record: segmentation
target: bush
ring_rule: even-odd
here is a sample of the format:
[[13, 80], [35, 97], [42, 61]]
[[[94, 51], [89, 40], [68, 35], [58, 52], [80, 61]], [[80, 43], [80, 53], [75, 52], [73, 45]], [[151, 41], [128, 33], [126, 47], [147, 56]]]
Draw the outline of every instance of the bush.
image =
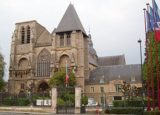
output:
[[88, 97], [86, 96], [82, 96], [81, 100], [82, 104], [83, 105], [87, 105], [88, 103]]
[[29, 99], [23, 98], [17, 98], [16, 100], [16, 104], [14, 105], [19, 106], [26, 106], [30, 104], [30, 103]]
[[112, 114], [142, 114], [143, 110], [142, 108], [136, 108], [138, 107], [134, 108], [115, 108], [107, 109], [106, 108], [105, 113]]
[[15, 100], [13, 98], [9, 97], [5, 98], [4, 98], [2, 102], [3, 105], [13, 106], [15, 102]]
[[127, 101], [121, 100], [115, 100], [117, 101], [113, 101], [113, 106], [116, 107], [143, 107], [143, 105], [142, 101], [138, 100], [125, 100]]
[[3, 105], [12, 106], [26, 106], [30, 104], [30, 103], [29, 99], [23, 98], [15, 98], [15, 99], [11, 97], [8, 97], [3, 100]]
[[160, 115], [160, 111], [155, 111], [147, 112], [148, 111], [144, 112], [144, 115]]
[[57, 100], [57, 104], [58, 106], [62, 106], [66, 104], [65, 103], [63, 99], [59, 98]]

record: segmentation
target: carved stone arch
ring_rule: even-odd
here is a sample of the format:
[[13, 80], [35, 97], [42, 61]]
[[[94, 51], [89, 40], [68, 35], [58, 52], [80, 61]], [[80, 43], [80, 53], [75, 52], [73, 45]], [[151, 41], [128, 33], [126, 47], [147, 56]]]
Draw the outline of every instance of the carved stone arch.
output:
[[48, 81], [43, 80], [41, 81], [37, 84], [37, 92], [42, 92], [47, 91], [45, 92], [49, 91], [49, 86], [47, 82]]
[[19, 69], [23, 69], [24, 70], [29, 68], [29, 63], [28, 59], [23, 57], [24, 58], [21, 58], [18, 62], [18, 67]]
[[60, 68], [62, 68], [66, 67], [66, 63], [69, 68], [71, 65], [71, 61], [69, 56], [65, 54], [63, 54], [63, 56], [62, 54], [59, 60], [59, 62]]
[[38, 56], [38, 60], [42, 60], [40, 61], [45, 60], [50, 60], [51, 56], [50, 52], [45, 48], [43, 49], [42, 49]]
[[36, 76], [43, 77], [49, 77], [50, 75], [50, 64], [51, 56], [50, 52], [46, 49], [45, 48], [42, 50], [41, 51], [39, 54], [37, 58], [36, 71]]

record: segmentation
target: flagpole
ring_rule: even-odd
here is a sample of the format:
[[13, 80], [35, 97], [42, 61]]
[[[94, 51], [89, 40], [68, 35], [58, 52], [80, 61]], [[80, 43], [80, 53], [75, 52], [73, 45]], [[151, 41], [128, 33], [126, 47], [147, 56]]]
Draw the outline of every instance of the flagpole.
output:
[[67, 59], [66, 61], [66, 80], [65, 78], [66, 82], [65, 80], [66, 84], [66, 88], [67, 86], [68, 81], [67, 78], [68, 80], [67, 76], [68, 72], [67, 74], [67, 68], [68, 70], [67, 65]]
[[[152, 73], [152, 49], [151, 44], [152, 43], [148, 44], [148, 38], [150, 41], [151, 38], [149, 32], [147, 38], [146, 36], [147, 40], [148, 47], [149, 53], [148, 59], [149, 58], [148, 60], [147, 58], [148, 62], [148, 67], [150, 67], [150, 69], [148, 69], [148, 73], [149, 73], [147, 78], [147, 82], [148, 86], [147, 84], [148, 98], [147, 111], [150, 111], [151, 110], [150, 106], [151, 102], [150, 104], [150, 99], [151, 95], [150, 92], [151, 90], [153, 95], [153, 88], [151, 88], [150, 83], [150, 78], [153, 79], [151, 78], [153, 74]], [[147, 5], [147, 10], [149, 13], [149, 3], [145, 4]], [[154, 80], [151, 80], [151, 85], [153, 82], [152, 81]], [[152, 106], [152, 108], [154, 104], [153, 102]], [[149, 18], [151, 17], [147, 17]], [[147, 19], [149, 20], [151, 19]]]
[[[151, 76], [152, 80], [151, 78], [151, 83], [152, 87], [151, 85], [152, 89], [152, 107], [154, 111], [155, 109], [155, 103], [154, 100], [155, 102], [155, 97], [154, 84], [154, 78], [153, 71], [154, 67], [152, 62], [153, 58], [152, 54], [153, 54], [151, 41], [150, 43], [150, 55], [151, 69]], [[147, 5], [147, 9], [149, 13], [149, 7], [150, 7], [148, 2]], [[150, 36], [149, 34], [150, 40], [150, 42], [152, 38], [153, 40], [152, 36], [152, 32]], [[150, 20], [150, 19], [149, 18], [149, 20]]]
[[149, 82], [148, 78], [149, 80], [148, 76], [149, 78], [148, 74], [149, 72], [148, 65], [149, 67], [148, 54], [148, 43], [147, 34], [146, 36], [147, 32], [146, 27], [147, 29], [146, 24], [146, 8], [143, 9], [144, 13], [144, 19], [145, 31], [145, 35], [146, 43], [145, 41], [146, 49], [146, 65], [147, 77], [146, 75], [147, 79], [146, 81], [148, 82], [146, 82], [147, 86], [147, 91], [148, 93], [147, 98], [148, 96], [147, 110], [150, 111], [150, 98], [149, 85], [148, 80]]
[[[159, 65], [158, 54], [158, 41], [155, 39], [157, 38], [153, 39], [155, 40], [155, 48], [156, 52], [155, 50], [156, 58], [156, 72], [157, 84], [157, 88], [158, 92], [157, 92], [158, 106], [159, 111], [160, 109], [160, 94], [159, 81], [159, 68], [158, 70]], [[152, 0], [153, 14], [154, 22], [154, 37], [157, 37], [155, 35], [156, 34], [155, 27], [156, 22], [155, 13], [155, 2], [156, 1]]]

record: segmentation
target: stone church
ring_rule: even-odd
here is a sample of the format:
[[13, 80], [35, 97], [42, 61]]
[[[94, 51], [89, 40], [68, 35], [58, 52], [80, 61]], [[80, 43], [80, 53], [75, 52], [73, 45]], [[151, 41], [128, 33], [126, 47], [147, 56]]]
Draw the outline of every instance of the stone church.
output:
[[10, 57], [10, 67], [9, 88], [9, 92], [17, 94], [26, 90], [26, 88], [32, 86], [35, 92], [42, 90], [43, 91], [48, 89], [49, 87], [47, 82], [57, 69], [66, 66], [66, 59], [69, 69], [71, 69], [77, 66], [77, 70], [76, 75], [77, 85], [84, 89], [85, 83], [85, 79], [88, 79], [90, 70], [97, 67], [97, 62], [98, 58], [96, 52], [93, 47], [91, 36], [86, 33], [76, 12], [74, 7], [71, 3], [68, 7], [57, 28], [54, 29], [52, 33], [49, 33], [48, 30], [36, 21], [35, 20], [17, 23], [15, 24], [15, 28], [14, 33], [12, 37]]
[[33, 92], [45, 91], [49, 89], [48, 80], [58, 69], [66, 66], [66, 61], [70, 70], [77, 66], [76, 74], [77, 86], [80, 86], [85, 93], [90, 97], [94, 98], [98, 102], [104, 104], [112, 102], [113, 98], [117, 99], [117, 96], [122, 96], [122, 94], [118, 92], [119, 87], [123, 82], [121, 81], [126, 80], [134, 85], [139, 84], [136, 86], [141, 87], [140, 72], [140, 65], [126, 65], [125, 59], [124, 55], [113, 56], [105, 57], [98, 57], [96, 52], [93, 46], [91, 35], [86, 33], [77, 14], [73, 5], [70, 3], [65, 13], [57, 27], [54, 29], [52, 33], [49, 33], [46, 28], [41, 25], [35, 20], [17, 23], [15, 24], [15, 28], [14, 33], [12, 37], [10, 57], [10, 65], [9, 72], [10, 70], [9, 83], [8, 85], [10, 94], [18, 94], [22, 92], [26, 92], [27, 88], [32, 88]]

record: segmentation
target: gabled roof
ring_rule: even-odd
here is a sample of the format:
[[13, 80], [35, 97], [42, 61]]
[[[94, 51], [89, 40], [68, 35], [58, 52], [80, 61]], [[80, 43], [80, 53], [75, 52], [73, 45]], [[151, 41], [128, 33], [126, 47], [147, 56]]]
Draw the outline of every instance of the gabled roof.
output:
[[86, 36], [86, 33], [77, 14], [73, 5], [71, 4], [70, 4], [67, 9], [57, 28], [55, 31], [56, 33], [61, 32], [72, 31], [77, 30], [81, 30]]
[[[99, 84], [102, 77], [103, 79], [104, 77], [104, 83], [108, 83], [113, 80], [124, 80], [128, 83], [141, 83], [141, 68], [140, 64], [134, 64], [132, 65], [121, 65], [107, 66], [103, 66], [99, 67], [92, 71], [91, 72], [90, 77], [87, 81], [86, 79], [86, 84]], [[132, 77], [135, 77], [135, 81], [132, 81]]]
[[98, 65], [101, 66], [105, 66], [118, 65], [125, 65], [126, 64], [125, 61], [125, 56], [123, 55], [116, 55], [118, 56], [113, 56], [99, 57], [98, 60]]

